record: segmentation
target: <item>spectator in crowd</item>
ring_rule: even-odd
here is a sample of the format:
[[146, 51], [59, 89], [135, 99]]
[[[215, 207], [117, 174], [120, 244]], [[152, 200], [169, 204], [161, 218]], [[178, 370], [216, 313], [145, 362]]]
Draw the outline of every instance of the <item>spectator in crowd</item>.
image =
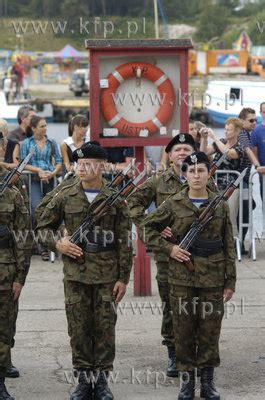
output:
[[[206, 147], [208, 148], [201, 150], [210, 155], [214, 153], [214, 161], [217, 161], [227, 150], [227, 156], [219, 168], [221, 170], [232, 170], [242, 172], [243, 170], [243, 165], [244, 151], [238, 140], [238, 138], [243, 126], [241, 119], [237, 118], [229, 118], [225, 124], [225, 138], [219, 138], [209, 127], [206, 131], [208, 136], [214, 142]], [[239, 207], [239, 189], [236, 189], [229, 200], [231, 223], [232, 221], [234, 237], [237, 235], [237, 218]], [[229, 181], [236, 179], [238, 175], [230, 173], [228, 177], [220, 177], [217, 182], [220, 189], [224, 188], [228, 185]]]
[[[208, 141], [207, 143], [208, 137], [207, 132], [206, 132], [208, 128], [201, 121], [197, 121], [189, 120], [189, 134], [191, 134], [195, 142], [195, 147], [196, 151], [204, 151], [207, 146]], [[211, 156], [209, 156], [210, 162], [211, 160]], [[203, 134], [205, 131], [205, 135]]]
[[88, 118], [79, 114], [70, 119], [68, 126], [68, 138], [65, 139], [60, 146], [63, 162], [63, 170], [62, 172], [64, 176], [68, 172], [70, 172], [74, 170], [73, 163], [72, 154], [75, 150], [79, 148], [85, 143], [86, 139], [86, 134], [89, 124]]
[[191, 119], [189, 119], [189, 134], [192, 135], [193, 139], [194, 137], [195, 135], [196, 137], [196, 128], [195, 121]]
[[15, 99], [19, 100], [23, 96], [24, 92], [24, 77], [25, 73], [23, 64], [21, 59], [18, 56], [17, 60], [13, 66], [12, 71], [14, 77], [15, 85]]
[[13, 159], [13, 155], [15, 147], [19, 145], [18, 144], [8, 139], [7, 140], [8, 132], [8, 125], [5, 119], [0, 119], [0, 166], [4, 168], [9, 170], [15, 168], [18, 163], [18, 159]]
[[149, 168], [148, 172], [150, 176], [153, 172], [154, 170], [156, 174], [158, 174], [163, 173], [166, 169], [169, 163], [168, 155], [165, 151], [165, 147], [163, 146], [145, 146], [144, 150], [145, 152], [145, 159]]
[[9, 103], [11, 99], [12, 89], [13, 89], [11, 76], [6, 72], [3, 81], [3, 89], [6, 99], [7, 103]]
[[114, 175], [125, 168], [131, 161], [134, 156], [134, 151], [133, 147], [108, 147], [104, 149], [106, 149], [108, 156], [108, 163], [106, 166], [106, 170], [104, 176], [107, 179], [111, 180], [113, 176]]
[[9, 133], [8, 138], [9, 139], [13, 141], [18, 143], [22, 142], [26, 138], [32, 136], [32, 130], [30, 126], [31, 117], [36, 114], [34, 109], [29, 105], [24, 105], [19, 108], [17, 116], [17, 120], [19, 125], [19, 127]]
[[[260, 173], [261, 168], [258, 160], [253, 150], [253, 146], [251, 140], [251, 132], [255, 129], [257, 120], [255, 110], [251, 108], [243, 108], [239, 114], [239, 118], [243, 121], [243, 128], [240, 133], [239, 137], [239, 141], [244, 150], [243, 165], [243, 169], [247, 168], [247, 172], [243, 181], [243, 185], [244, 189], [249, 189], [249, 178], [252, 165], [253, 164], [256, 170]], [[248, 199], [243, 199], [243, 222], [244, 224], [249, 222], [249, 203]], [[244, 243], [245, 237], [248, 229], [245, 227], [243, 227], [242, 248], [242, 254], [247, 254]], [[256, 205], [253, 199], [252, 201], [253, 205], [253, 210]]]
[[251, 136], [251, 141], [254, 148], [254, 152], [257, 157], [258, 161], [258, 162], [257, 166], [261, 166], [263, 168], [259, 168], [258, 172], [260, 173], [260, 191], [262, 199], [263, 197], [263, 176], [261, 176], [265, 174], [265, 102], [260, 103], [260, 113], [262, 117], [262, 123], [258, 125], [257, 126], [253, 131], [252, 135]]
[[[36, 145], [36, 150], [28, 164], [26, 165], [25, 170], [32, 172], [31, 183], [31, 208], [33, 219], [33, 225], [35, 224], [34, 213], [35, 209], [41, 200], [47, 193], [53, 189], [54, 185], [54, 180], [61, 170], [61, 158], [58, 146], [56, 142], [46, 136], [47, 126], [45, 119], [35, 115], [31, 117], [30, 126], [33, 131], [33, 136], [24, 140], [20, 149], [20, 159], [24, 159], [31, 149]], [[47, 249], [41, 248], [41, 256], [44, 261], [49, 261], [49, 256]]]

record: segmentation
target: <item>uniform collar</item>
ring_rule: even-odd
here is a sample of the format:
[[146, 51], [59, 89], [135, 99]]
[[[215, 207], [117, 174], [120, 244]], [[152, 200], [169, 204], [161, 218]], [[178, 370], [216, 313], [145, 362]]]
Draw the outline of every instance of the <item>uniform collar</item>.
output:
[[170, 179], [174, 179], [177, 180], [181, 183], [183, 183], [180, 179], [178, 175], [176, 173], [173, 166], [171, 166], [164, 172], [165, 180], [167, 183]]
[[[185, 205], [186, 206], [194, 211], [198, 212], [200, 209], [197, 208], [190, 200], [188, 196], [188, 193], [189, 187], [185, 187], [185, 188], [175, 195], [174, 198], [175, 201], [182, 201]], [[207, 188], [206, 188], [208, 195], [208, 202], [206, 202], [205, 201], [204, 206], [207, 206], [212, 199], [216, 197], [216, 194], [212, 192]]]

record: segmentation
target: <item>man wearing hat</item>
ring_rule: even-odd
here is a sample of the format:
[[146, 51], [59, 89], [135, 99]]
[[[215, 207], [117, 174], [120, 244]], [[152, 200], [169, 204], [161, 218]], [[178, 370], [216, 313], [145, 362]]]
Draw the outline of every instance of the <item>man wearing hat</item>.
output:
[[[145, 212], [154, 200], [156, 208], [160, 205], [170, 196], [181, 191], [186, 180], [182, 175], [181, 168], [184, 159], [194, 151], [194, 140], [191, 135], [182, 133], [175, 136], [168, 144], [165, 149], [168, 154], [171, 165], [164, 173], [158, 176], [153, 175], [128, 198], [131, 218], [138, 227], [146, 216]], [[163, 339], [162, 344], [168, 347], [168, 361], [167, 376], [174, 377], [178, 376], [178, 372], [175, 365], [175, 352], [173, 326], [169, 298], [168, 275], [168, 265], [169, 257], [160, 252], [155, 257], [157, 268], [157, 275], [156, 277], [161, 300], [164, 305], [161, 332]], [[162, 233], [163, 236], [171, 237], [171, 230], [167, 226]]]
[[[69, 400], [112, 400], [113, 396], [108, 385], [107, 377], [110, 370], [112, 370], [115, 352], [115, 330], [116, 318], [115, 305], [121, 300], [125, 293], [131, 269], [132, 253], [127, 240], [131, 227], [129, 216], [125, 203], [120, 200], [110, 207], [106, 215], [98, 220], [95, 227], [87, 233], [80, 232], [80, 240], [73, 243], [68, 239], [79, 227], [87, 216], [91, 214], [104, 199], [113, 193], [104, 183], [102, 179], [102, 173], [103, 165], [107, 158], [106, 152], [98, 143], [92, 141], [85, 144], [73, 153], [73, 159], [76, 164], [76, 173], [80, 178], [63, 187], [48, 204], [45, 210], [38, 214], [37, 227], [44, 244], [52, 251], [58, 251], [62, 254], [64, 266], [64, 286], [67, 322], [71, 345], [74, 370], [79, 378], [79, 384]], [[55, 234], [63, 219], [65, 226], [66, 236], [58, 240]], [[84, 255], [84, 262], [80, 264], [77, 259]]]
[[[180, 243], [192, 224], [208, 204], [216, 196], [207, 187], [210, 166], [208, 158], [203, 152], [195, 152], [184, 160], [186, 167], [187, 188], [169, 198], [153, 213], [146, 218], [141, 225], [141, 235], [144, 239], [147, 246], [155, 252], [162, 253], [169, 257], [169, 267], [168, 278], [175, 336], [176, 358], [177, 369], [182, 372], [182, 383], [178, 400], [193, 400], [195, 395], [195, 368], [199, 368], [201, 372], [201, 396], [207, 400], [219, 400], [220, 396], [215, 387], [214, 380], [214, 368], [220, 364], [219, 349], [219, 339], [224, 311], [224, 303], [232, 298], [235, 288], [236, 274], [234, 244], [228, 204], [224, 201], [220, 203], [213, 218], [188, 252], [177, 245], [166, 241], [161, 233], [166, 227], [170, 227], [175, 243]], [[191, 259], [195, 269], [191, 272], [184, 263]]]

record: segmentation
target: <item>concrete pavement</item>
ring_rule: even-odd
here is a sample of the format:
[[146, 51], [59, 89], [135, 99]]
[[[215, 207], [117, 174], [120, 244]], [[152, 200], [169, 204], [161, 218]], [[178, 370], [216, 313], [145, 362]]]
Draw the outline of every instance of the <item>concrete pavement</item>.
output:
[[[64, 308], [62, 263], [59, 259], [53, 264], [40, 261], [40, 257], [33, 257], [31, 270], [21, 297], [15, 348], [13, 352], [13, 362], [21, 370], [21, 377], [17, 379], [7, 379], [8, 390], [18, 400], [67, 400], [74, 386], [71, 371], [71, 356]], [[238, 265], [238, 278], [237, 291], [232, 303], [227, 307], [226, 318], [224, 319], [220, 345], [222, 363], [217, 372], [217, 384], [223, 399], [232, 400], [263, 400], [265, 396], [265, 270], [264, 262], [265, 256], [264, 244], [258, 246], [258, 260], [254, 262], [245, 257]], [[153, 288], [153, 297], [133, 297], [133, 282], [131, 278], [126, 297], [120, 305], [117, 327], [117, 352], [114, 371], [111, 386], [117, 400], [164, 400], [177, 398], [179, 379], [166, 379], [164, 373], [166, 365], [166, 350], [161, 344], [160, 330], [161, 320], [161, 310], [155, 278], [155, 266], [152, 262]]]

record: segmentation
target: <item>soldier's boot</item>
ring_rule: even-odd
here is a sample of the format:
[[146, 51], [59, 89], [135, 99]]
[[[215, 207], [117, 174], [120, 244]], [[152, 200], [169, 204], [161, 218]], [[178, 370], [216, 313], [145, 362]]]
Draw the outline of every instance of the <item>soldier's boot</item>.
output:
[[178, 371], [176, 367], [176, 357], [175, 348], [173, 347], [168, 347], [168, 365], [167, 369], [166, 374], [168, 377], [178, 377], [179, 372]]
[[15, 366], [11, 365], [10, 367], [6, 369], [5, 377], [12, 378], [18, 378], [20, 375], [19, 371]]
[[108, 372], [104, 371], [101, 371], [98, 375], [97, 379], [95, 380], [94, 393], [94, 400], [112, 400], [115, 398], [114, 397], [108, 385]]
[[87, 370], [85, 371], [76, 370], [74, 375], [78, 375], [78, 384], [74, 392], [70, 395], [70, 400], [92, 400], [93, 398], [93, 387], [91, 378], [90, 373], [91, 372]]
[[182, 373], [181, 376], [182, 381], [180, 391], [178, 396], [178, 400], [193, 400], [195, 396], [195, 375], [194, 371], [186, 371]]
[[200, 397], [201, 397], [207, 400], [220, 400], [220, 394], [217, 392], [214, 381], [214, 368], [212, 367], [209, 367], [201, 369], [201, 390]]
[[15, 400], [7, 391], [5, 384], [5, 371], [6, 370], [2, 369], [0, 371], [0, 400]]

